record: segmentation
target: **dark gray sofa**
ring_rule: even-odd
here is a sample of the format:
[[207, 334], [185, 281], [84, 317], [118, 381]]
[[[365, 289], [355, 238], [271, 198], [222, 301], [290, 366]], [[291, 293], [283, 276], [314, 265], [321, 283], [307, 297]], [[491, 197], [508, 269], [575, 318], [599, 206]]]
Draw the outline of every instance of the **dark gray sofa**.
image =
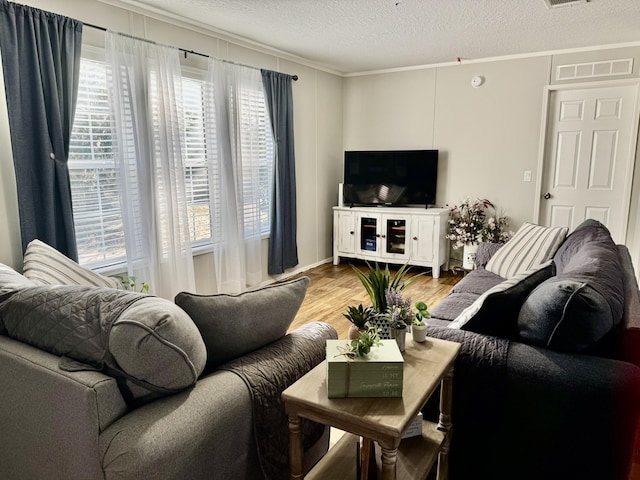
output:
[[[531, 284], [517, 292], [515, 301], [507, 295], [498, 294], [488, 305], [481, 322], [471, 323], [471, 328], [482, 332], [451, 328], [452, 323], [485, 292], [504, 280], [483, 268], [499, 246], [481, 243], [478, 253], [478, 268], [468, 273], [448, 297], [432, 309], [430, 336], [461, 342], [462, 348], [455, 367], [454, 382], [453, 432], [451, 451], [451, 476], [453, 480], [476, 479], [578, 479], [611, 480], [626, 479], [630, 468], [640, 406], [640, 370], [638, 361], [640, 348], [640, 305], [638, 287], [628, 250], [622, 245], [614, 246], [618, 259], [607, 258], [599, 264], [607, 270], [604, 276], [610, 284], [620, 281], [623, 291], [621, 318], [618, 325], [611, 325], [608, 333], [594, 337], [588, 347], [571, 345], [571, 339], [556, 345], [548, 338], [546, 346], [528, 333], [522, 322], [537, 322], [544, 325], [547, 318], [536, 317], [536, 313], [524, 312], [532, 298], [551, 302], [551, 296], [542, 287]], [[558, 250], [547, 286], [577, 272], [563, 271], [572, 260], [579, 263], [578, 270], [589, 270], [600, 253], [587, 242], [577, 242], [577, 247]], [[590, 296], [585, 307], [588, 313], [574, 315], [576, 337], [593, 331], [592, 324], [600, 322]], [[601, 235], [603, 226], [593, 221], [588, 221], [566, 238], [565, 243], [579, 237], [575, 232], [596, 229]], [[433, 417], [436, 406], [429, 403], [424, 410], [425, 415]], [[602, 291], [608, 301], [616, 293]], [[596, 272], [596, 284], [602, 281], [602, 272]], [[553, 334], [563, 327], [559, 322], [554, 327]], [[591, 281], [578, 276], [586, 285]], [[599, 291], [607, 288], [597, 284]]]

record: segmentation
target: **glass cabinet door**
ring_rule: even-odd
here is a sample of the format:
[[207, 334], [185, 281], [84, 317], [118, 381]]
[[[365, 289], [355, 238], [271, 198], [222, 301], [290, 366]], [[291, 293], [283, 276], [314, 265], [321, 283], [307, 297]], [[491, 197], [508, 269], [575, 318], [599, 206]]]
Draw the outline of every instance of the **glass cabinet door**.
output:
[[376, 252], [378, 248], [378, 243], [377, 225], [378, 221], [377, 218], [369, 217], [360, 217], [360, 249], [364, 251]]
[[397, 254], [403, 255], [406, 251], [406, 243], [407, 221], [403, 219], [386, 219], [386, 253]]

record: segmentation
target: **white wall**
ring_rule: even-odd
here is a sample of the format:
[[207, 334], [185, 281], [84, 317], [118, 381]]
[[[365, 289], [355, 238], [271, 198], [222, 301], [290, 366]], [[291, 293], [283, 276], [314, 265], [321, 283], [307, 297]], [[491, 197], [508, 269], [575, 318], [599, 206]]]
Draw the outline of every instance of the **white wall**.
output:
[[[511, 229], [516, 229], [525, 221], [536, 221], [537, 185], [545, 88], [550, 82], [552, 65], [634, 57], [637, 63], [640, 52], [637, 47], [554, 55], [543, 55], [521, 58], [428, 67], [400, 72], [355, 75], [345, 79], [344, 96], [344, 149], [417, 148], [437, 148], [440, 153], [436, 204], [453, 206], [466, 197], [490, 199], [511, 218]], [[640, 161], [636, 161], [635, 188], [632, 197], [627, 244], [634, 254], [634, 260], [640, 260], [640, 227], [635, 219], [640, 209]], [[471, 77], [481, 75], [486, 80], [480, 88], [472, 88]], [[524, 182], [524, 171], [531, 171], [532, 182]]]
[[[238, 41], [180, 21], [149, 13], [115, 0], [108, 4], [93, 0], [26, 0], [21, 3], [75, 18], [82, 21], [154, 41], [249, 65], [299, 75], [299, 80], [294, 85], [294, 116], [295, 126], [298, 220], [299, 269], [304, 269], [327, 260], [332, 254], [331, 234], [332, 224], [330, 215], [331, 207], [336, 204], [337, 186], [341, 174], [342, 140], [342, 78], [332, 72], [317, 69], [308, 62], [271, 51], [268, 47], [242, 44]], [[0, 173], [0, 261], [21, 270], [21, 251], [15, 187], [4, 92], [0, 90]], [[212, 255], [195, 256], [195, 266], [197, 290], [202, 293], [215, 291], [215, 282], [212, 272]], [[82, 42], [103, 47], [104, 33], [85, 26]], [[185, 62], [190, 66], [206, 67], [206, 59], [190, 54]], [[266, 279], [266, 259], [263, 264]]]
[[[548, 79], [548, 57], [469, 64], [349, 77], [345, 80], [344, 149], [413, 148], [434, 148], [440, 150], [437, 195], [437, 205], [455, 204], [466, 197], [488, 198], [505, 209], [514, 224], [532, 220], [535, 182], [523, 183], [523, 170], [530, 170], [535, 181], [542, 108], [543, 89]], [[475, 75], [485, 76], [485, 83], [479, 88], [472, 88], [470, 80]]]

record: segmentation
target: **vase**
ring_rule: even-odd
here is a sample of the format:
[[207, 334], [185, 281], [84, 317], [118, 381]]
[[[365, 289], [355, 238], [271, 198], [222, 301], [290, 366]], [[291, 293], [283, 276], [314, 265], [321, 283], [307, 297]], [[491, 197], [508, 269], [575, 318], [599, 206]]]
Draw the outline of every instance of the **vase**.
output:
[[473, 242], [468, 242], [464, 244], [463, 253], [463, 263], [462, 267], [466, 270], [473, 270], [475, 267], [475, 261], [478, 248], [478, 244]]
[[405, 327], [403, 328], [393, 328], [392, 330], [393, 336], [395, 339], [398, 345], [400, 352], [404, 352], [405, 351], [406, 339], [407, 328]]
[[348, 332], [348, 339], [350, 340], [359, 339], [361, 335], [361, 333], [367, 330], [366, 328], [359, 328], [355, 325], [351, 325]]
[[412, 331], [412, 337], [414, 342], [423, 343], [426, 339], [427, 332], [428, 330], [428, 326], [426, 325], [412, 325], [411, 329]]
[[388, 319], [385, 315], [381, 314], [376, 314], [369, 318], [368, 323], [372, 326], [377, 328], [380, 339], [393, 339], [392, 334]]

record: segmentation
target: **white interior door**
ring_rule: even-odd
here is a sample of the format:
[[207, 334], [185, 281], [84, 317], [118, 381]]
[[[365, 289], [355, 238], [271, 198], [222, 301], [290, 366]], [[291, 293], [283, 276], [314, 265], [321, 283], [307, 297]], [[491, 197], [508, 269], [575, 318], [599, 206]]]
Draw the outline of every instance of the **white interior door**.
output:
[[572, 230], [586, 219], [593, 218], [607, 226], [617, 244], [625, 242], [637, 132], [637, 84], [626, 85], [551, 91], [548, 105], [547, 132], [542, 183], [541, 224], [551, 226], [565, 226]]

